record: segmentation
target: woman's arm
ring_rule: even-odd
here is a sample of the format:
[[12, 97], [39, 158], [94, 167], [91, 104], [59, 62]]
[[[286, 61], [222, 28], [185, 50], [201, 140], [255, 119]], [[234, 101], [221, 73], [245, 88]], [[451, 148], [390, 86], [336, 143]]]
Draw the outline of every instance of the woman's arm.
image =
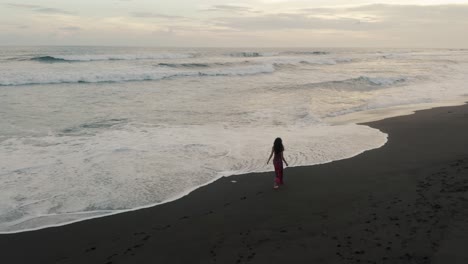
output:
[[274, 151], [272, 147], [271, 153], [268, 159], [267, 164], [268, 164], [273, 155]]
[[289, 166], [286, 160], [284, 159], [283, 152], [281, 152], [281, 157], [284, 162], [285, 162], [286, 166]]

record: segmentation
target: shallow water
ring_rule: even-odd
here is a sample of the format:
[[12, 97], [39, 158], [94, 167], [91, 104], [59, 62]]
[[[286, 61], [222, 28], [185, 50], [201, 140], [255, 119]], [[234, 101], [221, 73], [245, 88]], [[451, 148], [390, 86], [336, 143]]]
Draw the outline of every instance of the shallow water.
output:
[[[372, 110], [383, 110], [397, 107], [439, 104], [447, 101], [462, 100], [467, 96], [468, 50], [336, 49], [167, 49], [145, 48], [33, 47], [29, 48], [3, 48], [0, 52], [0, 232], [18, 231], [65, 223], [160, 203], [174, 199], [221, 176], [273, 170], [265, 164], [274, 137], [281, 136], [285, 143], [287, 159], [292, 166], [317, 164], [345, 158], [382, 145], [386, 142], [386, 135], [377, 130], [345, 120], [349, 114]], [[339, 125], [329, 121], [341, 117]]]

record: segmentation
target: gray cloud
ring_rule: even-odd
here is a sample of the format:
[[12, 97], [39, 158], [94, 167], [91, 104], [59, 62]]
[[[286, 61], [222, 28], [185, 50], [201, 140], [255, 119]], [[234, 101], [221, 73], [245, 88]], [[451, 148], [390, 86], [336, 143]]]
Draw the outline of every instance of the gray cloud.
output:
[[10, 7], [22, 8], [29, 9], [39, 8], [42, 7], [38, 5], [24, 4], [7, 3], [3, 5]]
[[145, 18], [151, 18], [170, 19], [186, 19], [185, 17], [179, 16], [167, 15], [155, 13], [147, 12], [134, 12], [130, 14], [134, 17]]
[[269, 14], [269, 15], [242, 17], [218, 18], [213, 23], [218, 26], [226, 27], [234, 29], [249, 31], [264, 30], [272, 30], [299, 29], [349, 29], [351, 30], [356, 28], [356, 24], [360, 21], [357, 19], [336, 17], [332, 19], [324, 19], [301, 14]]
[[[155, 37], [159, 39], [158, 45], [174, 45], [223, 46], [242, 45], [279, 46], [298, 45], [329, 46], [369, 46], [422, 47], [466, 47], [468, 43], [466, 31], [468, 27], [468, 5], [395, 5], [377, 4], [351, 7], [321, 8], [300, 8], [292, 3], [282, 11], [273, 11], [274, 6], [257, 1], [258, 5], [228, 4], [219, 4], [196, 10], [197, 4], [187, 7], [183, 10], [173, 9], [175, 13], [161, 14], [155, 9], [132, 9], [142, 12], [133, 12], [127, 9], [115, 9], [108, 15], [104, 10], [101, 17], [83, 15], [74, 17], [74, 23], [59, 17], [53, 18], [51, 14], [73, 14], [63, 6], [48, 6], [40, 4], [15, 4], [13, 0], [5, 0], [11, 3], [0, 3], [6, 15], [11, 15], [16, 22], [9, 25], [5, 23], [1, 24], [0, 38], [6, 43], [31, 44], [55, 43], [47, 33], [52, 32], [57, 35], [61, 44], [73, 43], [78, 44], [99, 44], [114, 43], [131, 45], [145, 43], [152, 46]], [[132, 0], [113, 0], [121, 6]], [[93, 30], [85, 30], [94, 21], [98, 22]], [[29, 3], [43, 3], [46, 1], [36, 1], [30, 0]], [[119, 25], [123, 29], [116, 31], [115, 25]], [[146, 33], [154, 27], [153, 35]], [[34, 15], [42, 14], [37, 20]], [[259, 12], [264, 5], [266, 10]], [[128, 35], [140, 38], [128, 38]], [[137, 20], [136, 26], [131, 24]]]
[[464, 24], [468, 26], [468, 5], [450, 5], [428, 6], [404, 5], [390, 5], [376, 4], [350, 8], [315, 8], [301, 9], [293, 13], [283, 13], [245, 16], [245, 15], [222, 17], [211, 20], [214, 25], [245, 31], [269, 31], [291, 29], [330, 29], [351, 31], [374, 30], [381, 30], [399, 28], [407, 29], [410, 28], [423, 28], [427, 29], [427, 25], [445, 25], [449, 22], [456, 24]]
[[77, 31], [81, 30], [81, 28], [76, 26], [66, 26], [68, 27], [63, 27], [59, 28], [60, 30], [71, 31]]
[[12, 8], [19, 8], [29, 10], [35, 12], [49, 14], [62, 14], [71, 15], [75, 13], [56, 8], [46, 7], [38, 5], [24, 4], [6, 3], [5, 6]]
[[43, 7], [45, 8], [41, 8], [35, 9], [36, 12], [52, 14], [72, 14], [74, 13], [70, 12], [55, 8], [49, 8]]

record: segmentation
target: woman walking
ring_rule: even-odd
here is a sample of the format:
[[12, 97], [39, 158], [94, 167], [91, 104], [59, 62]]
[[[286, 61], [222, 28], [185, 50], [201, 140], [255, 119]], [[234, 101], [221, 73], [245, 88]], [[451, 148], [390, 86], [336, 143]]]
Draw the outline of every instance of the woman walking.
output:
[[274, 154], [273, 163], [275, 170], [276, 177], [275, 178], [274, 185], [274, 189], [278, 189], [280, 185], [283, 185], [283, 160], [287, 167], [289, 165], [288, 164], [284, 158], [283, 154], [284, 150], [284, 147], [282, 143], [282, 139], [278, 137], [278, 138], [275, 139], [271, 152], [269, 159], [268, 158], [267, 164], [268, 164]]

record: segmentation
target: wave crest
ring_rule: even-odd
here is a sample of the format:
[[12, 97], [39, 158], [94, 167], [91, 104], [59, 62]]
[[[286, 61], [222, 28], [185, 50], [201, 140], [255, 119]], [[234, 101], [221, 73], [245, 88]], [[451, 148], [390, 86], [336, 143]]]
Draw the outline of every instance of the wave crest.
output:
[[169, 63], [159, 63], [158, 66], [161, 66], [173, 68], [181, 68], [179, 67], [186, 68], [198, 68], [196, 67], [203, 68], [209, 67], [212, 66], [206, 63]]
[[267, 73], [271, 73], [275, 71], [274, 65], [268, 64], [256, 64], [254, 65], [248, 65], [200, 70], [187, 70], [155, 68], [151, 70], [143, 69], [132, 72], [128, 71], [121, 71], [119, 72], [109, 71], [97, 73], [87, 71], [79, 73], [71, 72], [67, 72], [60, 75], [38, 73], [36, 72], [30, 72], [27, 76], [21, 75], [11, 75], [4, 78], [0, 77], [0, 86], [10, 86], [29, 85], [48, 84], [71, 83], [105, 83], [139, 81], [153, 81], [171, 78], [206, 76], [238, 76], [262, 74]]
[[66, 60], [62, 58], [58, 58], [51, 56], [40, 56], [38, 57], [34, 57], [29, 60], [35, 61], [46, 62], [65, 62]]
[[357, 88], [361, 87], [363, 88], [371, 86], [373, 87], [378, 86], [390, 86], [404, 83], [409, 79], [401, 76], [391, 77], [378, 77], [358, 76], [360, 77], [342, 80], [338, 81], [333, 81], [320, 83], [317, 85], [331, 85], [336, 87], [334, 88], [340, 88], [344, 87], [349, 88]]
[[161, 53], [157, 54], [120, 54], [102, 55], [98, 54], [94, 55], [50, 55], [34, 57], [29, 60], [35, 61], [46, 62], [72, 62], [101, 61], [124, 60], [140, 60], [163, 59], [181, 59], [192, 58], [196, 55], [187, 53]]
[[235, 57], [245, 57], [249, 58], [254, 57], [262, 57], [275, 56], [279, 54], [280, 53], [274, 52], [235, 52], [228, 54], [228, 56]]
[[285, 54], [300, 55], [326, 55], [330, 54], [330, 52], [322, 51], [287, 51], [289, 52], [285, 52]]
[[318, 88], [339, 90], [348, 91], [352, 90], [357, 91], [366, 91], [401, 85], [408, 82], [409, 78], [404, 76], [386, 77], [378, 77], [358, 76], [360, 77], [341, 80], [336, 80], [313, 83], [310, 83], [296, 88], [303, 89]]

